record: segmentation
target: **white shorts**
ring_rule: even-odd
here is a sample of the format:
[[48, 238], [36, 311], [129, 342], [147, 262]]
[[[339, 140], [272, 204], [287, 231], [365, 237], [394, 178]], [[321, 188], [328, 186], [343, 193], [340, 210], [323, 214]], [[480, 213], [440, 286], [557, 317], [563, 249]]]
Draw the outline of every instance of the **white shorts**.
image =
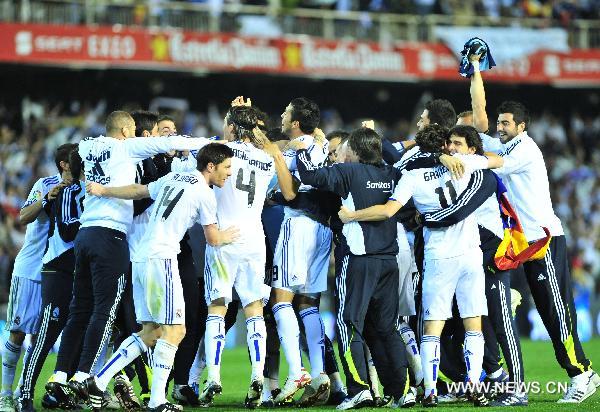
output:
[[332, 233], [329, 228], [304, 215], [285, 219], [282, 225], [275, 250], [272, 287], [291, 291], [298, 294], [310, 294], [324, 292], [327, 288], [327, 277], [331, 249]]
[[149, 259], [144, 263], [132, 262], [132, 271], [133, 296], [137, 323], [152, 322], [163, 325], [176, 325], [185, 324], [185, 305], [181, 280], [179, 275], [177, 258], [171, 259]]
[[23, 277], [13, 276], [11, 282], [9, 299], [7, 311], [7, 321], [5, 326], [5, 330], [10, 331], [21, 332], [27, 334], [33, 334], [37, 333], [37, 323], [41, 307], [41, 282], [28, 279]]
[[264, 303], [269, 301], [270, 287], [264, 284], [266, 253], [264, 238], [251, 246], [247, 244], [233, 244], [216, 247], [206, 246], [204, 276], [205, 282], [205, 297], [207, 305], [219, 298], [224, 298], [226, 306], [232, 299], [232, 289], [235, 288], [243, 307], [261, 299]]
[[397, 256], [397, 260], [399, 272], [399, 316], [411, 316], [416, 314], [412, 273], [413, 263], [414, 259], [410, 250], [400, 250]]
[[462, 255], [445, 259], [425, 259], [422, 292], [423, 311], [425, 320], [445, 320], [452, 317], [452, 308], [453, 298], [455, 293], [461, 318], [466, 318], [487, 315], [487, 302], [485, 294], [485, 276], [482, 264], [483, 260], [481, 249], [477, 248]]

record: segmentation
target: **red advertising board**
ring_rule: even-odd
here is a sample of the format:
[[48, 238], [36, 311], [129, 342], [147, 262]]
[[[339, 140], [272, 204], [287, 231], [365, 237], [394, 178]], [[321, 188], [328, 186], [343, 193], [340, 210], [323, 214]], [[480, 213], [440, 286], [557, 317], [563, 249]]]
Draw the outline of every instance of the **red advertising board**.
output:
[[[248, 72], [331, 78], [400, 81], [436, 80], [453, 81], [458, 80], [458, 57], [444, 45], [427, 43], [406, 43], [387, 46], [375, 43], [348, 41], [332, 41], [306, 37], [269, 39], [244, 37], [229, 34], [188, 32], [177, 30], [159, 30], [111, 27], [69, 26], [1, 23], [0, 28], [0, 62], [61, 65], [83, 67], [113, 67], [181, 71]], [[570, 85], [600, 85], [600, 50], [573, 50], [569, 53], [539, 52], [487, 72], [486, 80], [504, 82], [565, 84]]]

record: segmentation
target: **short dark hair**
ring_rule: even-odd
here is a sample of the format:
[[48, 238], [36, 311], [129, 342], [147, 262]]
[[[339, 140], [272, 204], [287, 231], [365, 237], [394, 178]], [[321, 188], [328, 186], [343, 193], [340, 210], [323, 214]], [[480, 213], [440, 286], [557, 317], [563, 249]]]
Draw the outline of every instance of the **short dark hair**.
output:
[[290, 103], [292, 106], [291, 117], [291, 121], [298, 121], [300, 130], [306, 134], [312, 134], [319, 123], [320, 119], [320, 111], [319, 107], [315, 102], [303, 97], [293, 99]]
[[113, 132], [119, 132], [123, 127], [127, 126], [129, 121], [135, 121], [129, 113], [125, 111], [112, 111], [107, 117], [105, 124], [106, 133], [110, 136]]
[[433, 153], [440, 152], [447, 143], [449, 136], [449, 132], [447, 128], [437, 124], [431, 124], [416, 133], [415, 138], [416, 143], [419, 147], [419, 150], [423, 152]]
[[62, 170], [59, 162], [69, 162], [69, 155], [72, 150], [77, 148], [79, 145], [71, 143], [67, 143], [58, 147], [55, 152], [54, 158], [56, 167], [61, 174]]
[[525, 106], [521, 103], [516, 101], [504, 101], [498, 106], [497, 111], [498, 116], [503, 113], [510, 113], [513, 115], [513, 119], [517, 125], [524, 122], [527, 128], [530, 120], [529, 113]]
[[[266, 113], [256, 106], [251, 106], [252, 109], [255, 113], [257, 120], [257, 127], [258, 127], [263, 131], [268, 131], [269, 117]], [[263, 124], [258, 123], [258, 121], [262, 122]]]
[[352, 131], [348, 138], [348, 143], [353, 152], [357, 155], [361, 163], [379, 166], [383, 163], [382, 156], [382, 143], [381, 138], [373, 129], [361, 127]]
[[450, 136], [454, 134], [461, 137], [465, 138], [466, 146], [475, 148], [475, 154], [480, 155], [484, 155], [483, 145], [482, 140], [479, 134], [475, 128], [471, 126], [465, 125], [458, 125], [460, 126], [455, 126], [448, 131]]
[[286, 134], [281, 131], [281, 128], [272, 128], [274, 129], [269, 129], [266, 134], [267, 138], [272, 142], [282, 141], [285, 140], [289, 140], [289, 138]]
[[83, 167], [83, 162], [78, 152], [78, 145], [74, 145], [76, 146], [70, 151], [69, 156], [68, 162], [70, 167], [71, 174], [74, 181], [79, 181]]
[[254, 137], [253, 129], [257, 126], [258, 119], [254, 108], [246, 106], [236, 106], [230, 108], [226, 116], [226, 121], [228, 125], [233, 125], [233, 132], [236, 139], [241, 139], [246, 138], [253, 139]]
[[215, 166], [218, 165], [227, 159], [234, 156], [232, 149], [227, 146], [223, 144], [217, 143], [210, 143], [201, 149], [198, 153], [196, 157], [197, 163], [197, 169], [200, 171], [204, 171], [207, 167], [209, 163], [213, 163]]
[[327, 134], [326, 137], [327, 141], [331, 141], [332, 139], [339, 138], [343, 141], [347, 140], [349, 136], [349, 133], [341, 130], [336, 130]]
[[151, 133], [153, 128], [158, 122], [158, 114], [153, 112], [140, 110], [132, 112], [131, 115], [135, 122], [136, 126], [136, 130], [135, 135], [140, 138], [145, 130]]
[[159, 115], [157, 119], [157, 123], [159, 123], [163, 121], [170, 121], [174, 123], [176, 123], [173, 117], [169, 115], [163, 114], [161, 115]]
[[447, 128], [450, 128], [455, 125], [456, 121], [456, 114], [455, 110], [452, 105], [448, 100], [444, 99], [437, 99], [429, 101], [425, 105], [425, 107], [428, 111], [428, 116], [431, 124], [437, 124]]

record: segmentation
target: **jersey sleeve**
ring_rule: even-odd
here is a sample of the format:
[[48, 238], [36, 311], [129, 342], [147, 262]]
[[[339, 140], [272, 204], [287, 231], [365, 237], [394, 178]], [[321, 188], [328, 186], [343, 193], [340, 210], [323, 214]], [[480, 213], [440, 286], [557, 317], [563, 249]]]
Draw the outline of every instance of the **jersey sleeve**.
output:
[[414, 183], [415, 181], [413, 173], [405, 173], [400, 179], [390, 199], [398, 202], [403, 205], [407, 203], [413, 195], [414, 191]]
[[502, 167], [494, 170], [500, 175], [516, 174], [526, 170], [535, 157], [529, 150], [527, 150], [523, 141], [521, 141], [510, 153], [502, 155], [504, 163]]
[[61, 190], [55, 201], [56, 215], [56, 219], [59, 235], [65, 243], [74, 241], [80, 227], [79, 212], [77, 204], [77, 197], [82, 189], [80, 186], [69, 186]]
[[458, 154], [453, 155], [459, 158], [464, 162], [467, 171], [472, 172], [477, 170], [488, 169], [489, 167], [489, 163], [488, 158], [484, 156], [471, 154], [464, 155]]
[[481, 136], [484, 151], [489, 152], [499, 153], [502, 149], [502, 142], [498, 139], [484, 133], [479, 133], [480, 138]]
[[467, 186], [453, 204], [433, 212], [423, 214], [422, 218], [422, 222], [424, 226], [432, 228], [439, 228], [451, 226], [465, 219], [476, 210], [496, 191], [497, 185], [497, 180], [492, 171], [488, 170], [478, 170], [473, 173]]
[[217, 203], [216, 198], [212, 189], [208, 189], [200, 198], [199, 212], [197, 221], [200, 225], [205, 226], [218, 223], [216, 214], [217, 208]]
[[195, 138], [188, 138], [181, 136], [171, 136], [167, 137], [137, 138], [124, 139], [123, 143], [126, 153], [134, 164], [144, 159], [160, 153], [165, 153], [172, 150], [198, 150], [210, 143], [212, 141], [203, 137]]
[[297, 151], [297, 162], [300, 178], [303, 183], [320, 189], [330, 191], [339, 195], [345, 199], [349, 190], [349, 181], [348, 174], [343, 164], [337, 164], [327, 167], [317, 167], [312, 163], [310, 154], [305, 149]]
[[157, 198], [161, 188], [167, 179], [171, 176], [172, 171], [171, 173], [170, 173], [155, 181], [150, 183], [147, 185], [149, 194], [151, 199], [156, 200], [156, 197]]
[[42, 199], [45, 194], [44, 191], [42, 179], [38, 179], [33, 186], [25, 202], [22, 207], [23, 208], [27, 207], [41, 199]]

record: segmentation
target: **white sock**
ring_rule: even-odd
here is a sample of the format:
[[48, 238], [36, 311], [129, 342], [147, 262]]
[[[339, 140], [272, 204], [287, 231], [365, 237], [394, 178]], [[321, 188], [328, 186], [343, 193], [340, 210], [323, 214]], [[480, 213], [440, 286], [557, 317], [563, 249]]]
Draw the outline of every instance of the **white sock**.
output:
[[57, 382], [63, 384], [67, 384], [67, 380], [68, 376], [66, 372], [59, 371], [55, 371], [52, 376], [54, 382]]
[[178, 348], [177, 346], [173, 345], [162, 339], [158, 339], [154, 348], [153, 359], [152, 379], [151, 394], [148, 406], [152, 408], [156, 407], [167, 402], [166, 397], [166, 385], [173, 366], [176, 352]]
[[110, 359], [112, 356], [112, 345], [110, 341], [110, 336], [106, 343], [102, 348], [100, 355], [97, 362], [93, 364], [90, 371], [90, 375], [94, 376], [98, 374], [103, 368], [107, 359]]
[[329, 375], [331, 386], [331, 393], [339, 392], [340, 391], [344, 389], [344, 385], [339, 372], [335, 372]]
[[188, 385], [198, 384], [200, 380], [201, 376], [203, 372], [206, 367], [206, 360], [205, 351], [204, 336], [200, 341], [196, 355], [188, 376]]
[[212, 381], [220, 383], [220, 375], [221, 357], [225, 344], [225, 324], [223, 316], [209, 314], [206, 322], [205, 341], [205, 351], [207, 362], [208, 374], [207, 381], [210, 382]]
[[304, 325], [306, 339], [309, 351], [309, 356], [311, 368], [311, 376], [314, 378], [324, 372], [324, 365], [325, 347], [324, 342], [325, 336], [324, 325], [320, 314], [318, 308], [312, 307], [300, 311], [299, 313]]
[[302, 367], [299, 339], [299, 328], [296, 316], [291, 303], [284, 302], [275, 304], [272, 309], [276, 320], [278, 333], [289, 368], [289, 376], [295, 377], [300, 376]]
[[134, 333], [122, 342], [122, 343], [117, 350], [97, 374], [95, 380], [98, 387], [104, 392], [108, 386], [110, 381], [116, 374], [142, 354], [147, 348], [138, 334]]
[[12, 388], [16, 371], [16, 367], [20, 357], [21, 351], [21, 347], [14, 344], [7, 339], [2, 349], [2, 384], [0, 392], [0, 396], [12, 396]]
[[263, 379], [266, 351], [266, 325], [263, 316], [255, 316], [246, 320], [247, 330], [247, 342], [251, 358], [252, 372], [252, 376], [251, 380], [259, 379]]
[[439, 348], [440, 344], [440, 339], [438, 336], [428, 335], [423, 335], [421, 342], [421, 351], [422, 367], [424, 378], [424, 383], [425, 389], [424, 396], [427, 397], [432, 393], [436, 394], [436, 383], [439, 372], [440, 356], [440, 352]]
[[74, 380], [78, 382], [83, 382], [88, 378], [90, 377], [90, 374], [87, 373], [82, 371], [77, 371], [73, 377], [72, 380]]
[[378, 375], [370, 352], [368, 352], [367, 366], [368, 368], [369, 379], [371, 382], [371, 390], [374, 397], [379, 398], [381, 397], [379, 390], [379, 384]]
[[406, 322], [401, 322], [399, 329], [401, 336], [405, 345], [407, 356], [410, 368], [413, 372], [415, 378], [415, 382], [417, 385], [421, 383], [423, 379], [423, 372], [421, 358], [416, 340], [415, 334], [410, 327]]
[[465, 362], [467, 369], [467, 374], [470, 381], [474, 383], [479, 383], [481, 374], [484, 351], [484, 338], [482, 332], [467, 331], [465, 334], [464, 348], [463, 349]]

